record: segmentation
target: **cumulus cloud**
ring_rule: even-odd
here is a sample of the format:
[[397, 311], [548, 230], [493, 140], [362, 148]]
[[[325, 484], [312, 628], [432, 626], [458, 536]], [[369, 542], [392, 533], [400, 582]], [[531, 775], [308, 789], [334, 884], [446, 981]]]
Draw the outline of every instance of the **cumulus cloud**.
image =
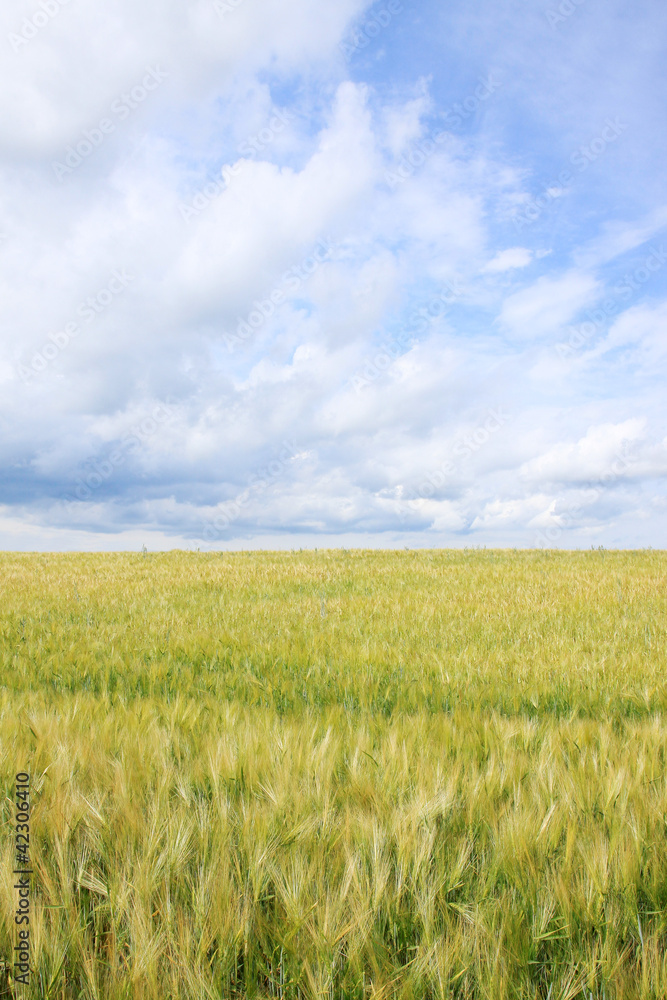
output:
[[[627, 457], [629, 446], [644, 439], [645, 421], [637, 417], [618, 424], [604, 424], [589, 428], [585, 436], [574, 442], [559, 442], [542, 455], [524, 464], [518, 473], [531, 483], [540, 484], [586, 483], [598, 479], [614, 467], [614, 463]], [[631, 467], [624, 461], [621, 468], [615, 474], [619, 477], [625, 478], [632, 475]]]
[[[664, 360], [667, 288], [661, 269], [647, 282], [634, 278], [665, 218], [645, 188], [647, 201], [616, 216], [619, 160], [611, 148], [559, 190], [560, 230], [548, 206], [517, 234], [514, 212], [555, 183], [551, 149], [565, 159], [598, 128], [586, 118], [575, 138], [568, 104], [546, 78], [521, 93], [510, 72], [483, 103], [471, 97], [482, 80], [509, 66], [503, 18], [493, 13], [491, 33], [462, 2], [446, 13], [428, 0], [419, 16], [375, 17], [378, 39], [350, 52], [350, 40], [371, 6], [366, 1], [264, 0], [84, 4], [47, 0], [42, 17], [14, 1], [0, 11], [6, 56], [0, 63], [0, 462], [0, 545], [17, 548], [220, 546], [319, 544], [534, 544], [535, 529], [560, 517], [558, 545], [600, 537], [608, 517], [612, 539], [643, 540], [632, 525], [665, 520], [658, 478], [664, 473], [664, 416], [658, 375]], [[574, 525], [563, 521], [562, 504], [613, 465], [619, 447], [634, 459]], [[611, 295], [616, 309], [564, 363], [555, 345]], [[557, 41], [531, 13], [514, 37], [515, 53], [540, 49], [546, 68]], [[432, 33], [448, 48], [448, 76], [425, 44]], [[584, 9], [570, 28], [593, 60]], [[590, 71], [575, 76], [597, 110], [607, 95], [590, 93]], [[624, 19], [616, 10], [604, 30], [623, 36]], [[561, 123], [559, 133], [544, 135], [538, 122]], [[631, 299], [615, 292], [630, 276]], [[632, 127], [650, 129], [637, 110]]]

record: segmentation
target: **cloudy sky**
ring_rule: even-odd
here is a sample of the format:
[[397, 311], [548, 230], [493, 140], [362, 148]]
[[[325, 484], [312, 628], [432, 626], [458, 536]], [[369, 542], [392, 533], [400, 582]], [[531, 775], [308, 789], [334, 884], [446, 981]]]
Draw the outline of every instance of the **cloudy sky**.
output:
[[7, 0], [0, 9], [0, 429], [0, 548], [50, 550], [371, 546], [664, 547], [667, 542], [667, 435], [664, 394], [667, 345], [666, 8], [662, 0], [335, 0]]

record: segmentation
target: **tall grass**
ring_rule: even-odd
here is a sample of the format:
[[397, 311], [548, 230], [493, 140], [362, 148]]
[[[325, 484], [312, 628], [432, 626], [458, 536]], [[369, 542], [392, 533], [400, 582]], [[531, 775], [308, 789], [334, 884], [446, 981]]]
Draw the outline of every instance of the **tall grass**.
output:
[[0, 953], [9, 960], [14, 942], [12, 823], [13, 775], [24, 768], [33, 776], [31, 858], [35, 869], [31, 922], [35, 967], [29, 992], [5, 983], [14, 996], [68, 998], [411, 998], [655, 998], [667, 996], [667, 837], [665, 595], [665, 553], [475, 552], [60, 556], [0, 556], [0, 718], [4, 830], [0, 863]]

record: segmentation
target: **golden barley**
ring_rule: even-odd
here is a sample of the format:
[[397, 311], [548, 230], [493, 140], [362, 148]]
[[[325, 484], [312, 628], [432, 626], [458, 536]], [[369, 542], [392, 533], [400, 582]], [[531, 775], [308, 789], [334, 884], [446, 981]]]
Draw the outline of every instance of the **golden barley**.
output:
[[0, 953], [9, 963], [15, 941], [12, 840], [14, 774], [27, 770], [31, 777], [31, 986], [20, 991], [5, 972], [7, 995], [31, 997], [231, 1000], [242, 997], [548, 1000], [641, 1000], [667, 996], [667, 713], [666, 597], [667, 556], [660, 552], [331, 552], [308, 553], [0, 556], [0, 720], [5, 836], [0, 853]]

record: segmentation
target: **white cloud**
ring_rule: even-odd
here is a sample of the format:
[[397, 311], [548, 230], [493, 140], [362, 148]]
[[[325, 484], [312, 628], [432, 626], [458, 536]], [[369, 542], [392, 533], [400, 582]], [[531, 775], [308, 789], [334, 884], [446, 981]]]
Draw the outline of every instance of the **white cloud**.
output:
[[426, 82], [421, 80], [421, 87], [423, 91], [418, 97], [386, 108], [384, 112], [384, 141], [392, 156], [397, 158], [405, 151], [407, 147], [421, 136], [423, 127], [422, 120], [432, 107], [432, 100], [426, 89]]
[[567, 323], [573, 320], [579, 311], [596, 300], [601, 286], [592, 275], [573, 270], [555, 278], [543, 276], [529, 286], [505, 298], [499, 317], [500, 326], [512, 337], [521, 340], [534, 340], [549, 334], [555, 334]]
[[[640, 418], [633, 418], [618, 424], [606, 424], [590, 427], [585, 436], [574, 442], [559, 442], [541, 456], [526, 463], [519, 470], [519, 475], [526, 481], [532, 484], [589, 482], [608, 474], [610, 469], [617, 478], [625, 478], [632, 475], [631, 466], [628, 462], [628, 447], [644, 439], [645, 421]], [[618, 471], [613, 464], [618, 462]]]
[[339, 87], [334, 105], [331, 125], [321, 133], [316, 151], [300, 172], [265, 162], [240, 162], [238, 176], [233, 177], [227, 190], [218, 195], [186, 231], [184, 245], [170, 281], [181, 285], [184, 293], [203, 306], [220, 306], [245, 292], [259, 296], [273, 289], [261, 285], [248, 288], [248, 278], [276, 281], [282, 272], [299, 263], [325, 233], [350, 227], [378, 167], [374, 164], [374, 139], [365, 105], [363, 88], [345, 82]]
[[667, 355], [667, 301], [654, 306], [638, 305], [625, 311], [613, 323], [605, 337], [592, 349], [586, 353], [585, 360], [588, 364], [595, 358], [620, 349], [624, 353], [623, 363], [627, 364], [628, 360], [654, 373], [657, 365], [664, 361]]
[[574, 255], [574, 259], [578, 266], [587, 268], [598, 266], [642, 245], [667, 226], [667, 206], [660, 206], [650, 213], [648, 217], [633, 225], [616, 221], [607, 224], [602, 235], [577, 251]]
[[516, 528], [532, 522], [534, 515], [541, 510], [546, 499], [542, 494], [521, 499], [495, 499], [485, 504], [479, 514], [474, 518], [471, 527], [476, 530], [489, 530], [493, 532], [510, 527]]
[[[205, 100], [240, 73], [248, 75], [272, 63], [276, 69], [305, 65], [315, 69], [318, 62], [331, 59], [349, 22], [369, 5], [365, 0], [342, 0], [335, 4], [294, 0], [287, 7], [278, 0], [245, 0], [229, 16], [219, 17], [211, 0], [191, 0], [186, 6], [175, 0], [145, 0], [140, 5], [129, 0], [111, 0], [96, 8], [74, 0], [14, 53], [8, 40], [0, 71], [0, 129], [5, 146], [25, 156], [54, 155], [109, 113], [112, 102], [140, 82], [147, 67], [159, 62], [170, 81], [159, 97], [176, 103]], [[5, 39], [32, 30], [25, 27], [26, 16], [31, 13], [15, 4], [5, 4], [0, 11], [0, 35]]]
[[532, 253], [529, 249], [520, 247], [514, 247], [499, 252], [489, 263], [484, 266], [483, 271], [492, 273], [497, 272], [502, 272], [513, 269], [522, 268], [530, 264], [532, 257]]

